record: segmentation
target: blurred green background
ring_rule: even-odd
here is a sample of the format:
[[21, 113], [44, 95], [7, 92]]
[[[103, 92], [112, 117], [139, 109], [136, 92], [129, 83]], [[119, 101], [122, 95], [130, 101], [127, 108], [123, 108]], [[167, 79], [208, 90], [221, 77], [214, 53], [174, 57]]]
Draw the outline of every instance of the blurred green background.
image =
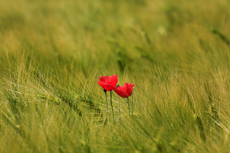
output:
[[[230, 152], [229, 144], [230, 116], [229, 108], [230, 58], [229, 50], [230, 42], [230, 1], [226, 0], [211, 1], [205, 0], [178, 0], [174, 1], [166, 0], [161, 1], [153, 0], [87, 0], [83, 1], [77, 0], [0, 0], [0, 136], [0, 152], [171, 152]], [[105, 98], [102, 88], [96, 83], [98, 76], [118, 74], [120, 86], [127, 82], [135, 84], [133, 96], [134, 106], [134, 116], [128, 116], [126, 99], [120, 99], [122, 117], [119, 123], [117, 106], [120, 97], [113, 93], [113, 101], [115, 109], [116, 124], [103, 125], [106, 111]]]

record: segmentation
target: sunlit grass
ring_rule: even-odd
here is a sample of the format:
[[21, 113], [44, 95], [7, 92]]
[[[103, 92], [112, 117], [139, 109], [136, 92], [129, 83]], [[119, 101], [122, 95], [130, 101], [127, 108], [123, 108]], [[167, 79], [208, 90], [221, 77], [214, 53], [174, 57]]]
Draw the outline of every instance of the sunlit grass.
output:
[[[229, 102], [230, 94], [229, 39], [230, 41], [229, 1], [223, 0], [213, 2], [205, 1], [172, 1], [128, 0], [108, 1], [104, 0], [86, 1], [26, 1], [0, 0], [0, 142], [0, 152], [142, 152], [203, 152], [229, 152], [230, 108]], [[127, 82], [135, 85], [132, 96], [134, 104], [133, 115], [129, 115], [127, 99], [118, 97], [113, 91], [113, 105], [115, 120], [115, 125], [113, 121], [111, 106], [109, 104], [109, 124], [104, 125], [106, 114], [106, 102], [103, 89], [96, 82], [99, 76], [114, 74], [119, 75], [118, 84], [122, 85]], [[118, 101], [120, 101], [121, 116], [119, 119]]]

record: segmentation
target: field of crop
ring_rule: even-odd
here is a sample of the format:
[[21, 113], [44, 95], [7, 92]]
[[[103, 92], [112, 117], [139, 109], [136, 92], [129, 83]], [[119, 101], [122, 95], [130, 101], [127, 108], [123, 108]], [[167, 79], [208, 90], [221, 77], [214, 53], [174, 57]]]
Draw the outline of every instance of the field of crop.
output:
[[[69, 153], [92, 152], [102, 153], [107, 152], [154, 153], [230, 153], [230, 15], [230, 0], [178, 0], [174, 1], [168, 0], [159, 1], [155, 0], [36, 0], [0, 0], [0, 153], [7, 153]], [[121, 98], [112, 90], [112, 100], [114, 115], [114, 120], [108, 91], [109, 112], [107, 113], [106, 99], [103, 89], [97, 82], [100, 76], [118, 75], [118, 84], [133, 83], [135, 86], [132, 94], [129, 98], [130, 110], [129, 114], [127, 98]], [[120, 116], [118, 106], [120, 102]]]

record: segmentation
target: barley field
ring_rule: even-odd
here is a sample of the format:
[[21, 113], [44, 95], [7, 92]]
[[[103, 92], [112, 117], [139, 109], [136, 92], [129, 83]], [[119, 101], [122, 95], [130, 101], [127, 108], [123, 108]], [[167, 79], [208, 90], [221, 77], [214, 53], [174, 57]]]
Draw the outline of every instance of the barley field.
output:
[[[230, 0], [174, 0], [83, 0], [0, 0], [0, 153], [81, 153], [85, 152], [90, 153], [193, 153], [230, 153], [230, 27]], [[119, 86], [129, 82], [135, 85], [132, 94], [128, 99], [121, 97], [112, 91], [113, 112], [110, 102], [110, 92], [107, 92], [107, 99], [102, 87], [97, 83], [100, 76], [110, 76], [117, 75]], [[106, 98], [109, 105], [107, 112]]]

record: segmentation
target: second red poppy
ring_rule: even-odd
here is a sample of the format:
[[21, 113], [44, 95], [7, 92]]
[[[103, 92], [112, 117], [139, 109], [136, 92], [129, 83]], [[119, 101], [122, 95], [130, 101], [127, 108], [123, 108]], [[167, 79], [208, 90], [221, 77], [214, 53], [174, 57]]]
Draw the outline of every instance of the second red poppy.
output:
[[132, 93], [132, 91], [134, 87], [135, 86], [131, 83], [126, 83], [122, 86], [118, 86], [115, 88], [114, 89], [115, 92], [120, 96], [124, 98], [125, 98], [129, 97]]

